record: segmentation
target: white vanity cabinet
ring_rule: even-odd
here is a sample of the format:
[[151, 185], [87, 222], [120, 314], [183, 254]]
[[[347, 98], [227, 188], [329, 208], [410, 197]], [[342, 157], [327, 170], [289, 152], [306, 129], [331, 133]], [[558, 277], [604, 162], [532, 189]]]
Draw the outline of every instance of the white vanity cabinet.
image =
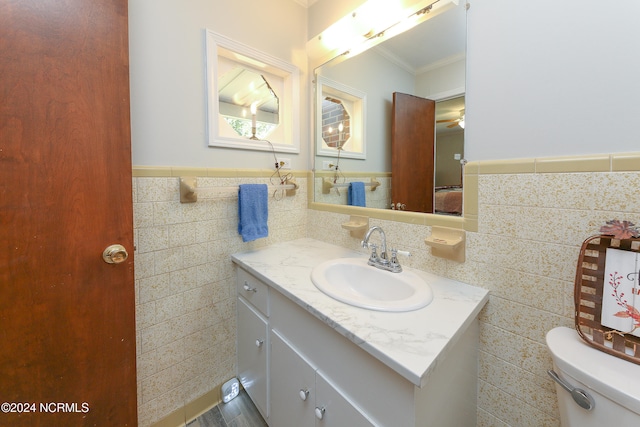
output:
[[[477, 314], [486, 300], [486, 291], [479, 292], [464, 284], [448, 281], [439, 286], [436, 299], [426, 309], [408, 313], [380, 313], [347, 306], [321, 294], [310, 282], [308, 270], [299, 266], [320, 262], [314, 251], [306, 249], [308, 244], [318, 251], [327, 248], [325, 257], [334, 256], [338, 249], [323, 243], [302, 240], [276, 247], [233, 256], [238, 267], [238, 374], [248, 393], [271, 427], [423, 427], [428, 426], [447, 427], [476, 426], [477, 405], [477, 363], [478, 327]], [[424, 362], [424, 370], [415, 375], [407, 366], [416, 360]], [[387, 339], [397, 344], [381, 352], [377, 342], [385, 344]], [[265, 334], [264, 345], [258, 346], [256, 340]], [[430, 352], [431, 347], [438, 347], [437, 353]], [[252, 269], [252, 275], [242, 268]], [[265, 278], [263, 283], [255, 277]]]
[[271, 361], [270, 366], [271, 380], [270, 384], [272, 410], [269, 425], [281, 427], [369, 427], [374, 426], [359, 409], [354, 406], [318, 369], [301, 354], [276, 331], [271, 330]]
[[[292, 367], [307, 364], [316, 374], [314, 407], [325, 405], [326, 424], [316, 422], [316, 426], [344, 426], [417, 427], [433, 426], [444, 427], [474, 426], [476, 422], [477, 352], [478, 328], [477, 321], [472, 322], [428, 375], [427, 383], [421, 387], [414, 384], [320, 320], [273, 288], [270, 297], [270, 315], [269, 322], [272, 350], [270, 366], [271, 372], [271, 414], [274, 419], [281, 411], [286, 414], [293, 409], [295, 400], [292, 395], [309, 382], [308, 373], [304, 383], [288, 385], [295, 377], [304, 378]], [[288, 344], [288, 352], [297, 354], [299, 361], [293, 363], [294, 357], [279, 349], [284, 344]], [[280, 402], [280, 393], [287, 393], [287, 398]], [[272, 423], [272, 427], [279, 427], [290, 424]], [[286, 360], [280, 367], [280, 356]]]
[[269, 288], [263, 283], [239, 268], [237, 276], [237, 291], [238, 295], [237, 306], [238, 317], [237, 322], [237, 360], [238, 378], [248, 394], [265, 419], [268, 419], [269, 413], [268, 362], [269, 358], [268, 299]]

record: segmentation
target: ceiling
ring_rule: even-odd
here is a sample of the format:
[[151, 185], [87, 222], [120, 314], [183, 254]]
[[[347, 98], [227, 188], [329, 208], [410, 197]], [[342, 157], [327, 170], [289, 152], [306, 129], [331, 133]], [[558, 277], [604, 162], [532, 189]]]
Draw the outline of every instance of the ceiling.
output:
[[293, 1], [307, 8], [314, 4], [314, 3], [319, 0], [295, 0]]
[[378, 46], [408, 66], [417, 74], [427, 71], [431, 68], [436, 68], [464, 57], [466, 49], [466, 9], [461, 5], [438, 15], [409, 30], [386, 41]]

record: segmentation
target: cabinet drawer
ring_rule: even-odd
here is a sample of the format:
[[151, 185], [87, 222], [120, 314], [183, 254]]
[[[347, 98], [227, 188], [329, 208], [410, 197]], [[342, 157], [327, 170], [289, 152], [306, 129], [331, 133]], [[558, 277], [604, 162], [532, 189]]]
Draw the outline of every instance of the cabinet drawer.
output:
[[268, 286], [252, 275], [239, 267], [237, 273], [237, 294], [249, 302], [263, 314], [267, 317], [269, 315], [268, 310]]

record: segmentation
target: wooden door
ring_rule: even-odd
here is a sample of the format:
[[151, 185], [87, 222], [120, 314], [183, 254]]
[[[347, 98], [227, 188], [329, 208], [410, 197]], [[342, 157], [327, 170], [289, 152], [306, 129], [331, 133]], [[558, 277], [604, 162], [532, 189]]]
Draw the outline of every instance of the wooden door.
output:
[[411, 95], [395, 92], [393, 96], [392, 127], [392, 202], [396, 204], [401, 203], [406, 211], [433, 213], [434, 173], [435, 108], [435, 101]]
[[[0, 426], [137, 426], [131, 172], [128, 65], [127, 0], [0, 0], [0, 403], [5, 402], [0, 413]], [[130, 257], [121, 264], [108, 264], [101, 258], [105, 247], [117, 243], [124, 245]]]

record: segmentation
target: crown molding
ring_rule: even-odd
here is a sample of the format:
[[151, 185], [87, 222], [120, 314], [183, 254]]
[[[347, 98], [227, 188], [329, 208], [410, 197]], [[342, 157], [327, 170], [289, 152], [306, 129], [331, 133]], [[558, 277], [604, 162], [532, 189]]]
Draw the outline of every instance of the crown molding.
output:
[[292, 0], [295, 2], [301, 5], [306, 8], [308, 8], [314, 4], [314, 3], [319, 0]]

